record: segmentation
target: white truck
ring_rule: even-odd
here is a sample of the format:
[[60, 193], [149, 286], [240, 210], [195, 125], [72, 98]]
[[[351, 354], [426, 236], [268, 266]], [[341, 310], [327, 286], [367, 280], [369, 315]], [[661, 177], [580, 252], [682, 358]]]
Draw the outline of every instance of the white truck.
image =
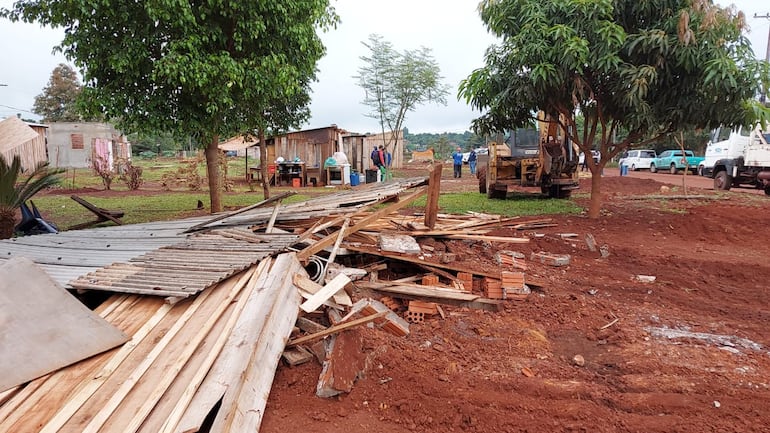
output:
[[713, 177], [713, 168], [717, 160], [724, 159], [735, 159], [744, 154], [745, 150], [749, 143], [752, 129], [739, 126], [734, 128], [724, 127], [720, 127], [711, 131], [710, 138], [705, 151], [705, 159], [698, 165], [697, 172], [700, 176]]
[[732, 187], [746, 185], [763, 189], [766, 195], [770, 195], [770, 143], [770, 129], [766, 127], [764, 131], [759, 125], [750, 132], [748, 142], [740, 153], [735, 150], [736, 157], [727, 157], [715, 161], [711, 175], [714, 180], [714, 189], [723, 190], [728, 190]]

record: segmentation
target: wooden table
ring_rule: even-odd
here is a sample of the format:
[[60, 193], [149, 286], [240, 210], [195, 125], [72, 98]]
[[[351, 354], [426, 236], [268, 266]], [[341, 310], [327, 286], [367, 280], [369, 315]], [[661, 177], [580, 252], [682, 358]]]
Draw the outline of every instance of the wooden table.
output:
[[300, 179], [300, 186], [307, 186], [306, 162], [283, 162], [281, 163], [277, 163], [276, 180], [276, 186], [289, 185], [293, 185], [293, 179]]

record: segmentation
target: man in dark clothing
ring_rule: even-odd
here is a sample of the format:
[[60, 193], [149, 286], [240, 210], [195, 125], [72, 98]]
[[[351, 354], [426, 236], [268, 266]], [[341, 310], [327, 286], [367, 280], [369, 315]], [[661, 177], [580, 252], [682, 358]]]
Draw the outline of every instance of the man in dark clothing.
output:
[[379, 169], [382, 164], [381, 161], [380, 152], [377, 146], [374, 146], [374, 148], [370, 156], [373, 165]]

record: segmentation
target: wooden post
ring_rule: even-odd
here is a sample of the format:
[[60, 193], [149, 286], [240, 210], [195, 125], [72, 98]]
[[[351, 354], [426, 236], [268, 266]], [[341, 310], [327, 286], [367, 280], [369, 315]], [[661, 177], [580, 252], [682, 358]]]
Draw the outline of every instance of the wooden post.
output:
[[438, 210], [438, 203], [440, 191], [440, 182], [442, 170], [442, 163], [433, 163], [429, 169], [429, 182], [425, 212], [425, 218], [424, 222], [427, 227], [434, 229], [436, 223]]

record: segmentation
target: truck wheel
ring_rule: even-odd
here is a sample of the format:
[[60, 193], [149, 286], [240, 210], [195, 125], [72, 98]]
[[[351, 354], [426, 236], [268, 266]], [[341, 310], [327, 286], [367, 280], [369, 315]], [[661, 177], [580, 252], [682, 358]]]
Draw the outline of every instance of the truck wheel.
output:
[[650, 168], [650, 172], [652, 173], [656, 173], [657, 171], [657, 169], [654, 163], [651, 163]]
[[732, 177], [728, 175], [726, 171], [719, 171], [716, 175], [714, 179], [714, 190], [722, 190], [726, 191], [730, 189], [732, 185], [733, 181]]
[[486, 167], [482, 167], [477, 171], [478, 185], [479, 193], [486, 194], [487, 192], [487, 178], [486, 173], [487, 175], [487, 171]]
[[676, 166], [673, 162], [670, 167], [670, 173], [674, 175], [676, 175], [678, 171]]

